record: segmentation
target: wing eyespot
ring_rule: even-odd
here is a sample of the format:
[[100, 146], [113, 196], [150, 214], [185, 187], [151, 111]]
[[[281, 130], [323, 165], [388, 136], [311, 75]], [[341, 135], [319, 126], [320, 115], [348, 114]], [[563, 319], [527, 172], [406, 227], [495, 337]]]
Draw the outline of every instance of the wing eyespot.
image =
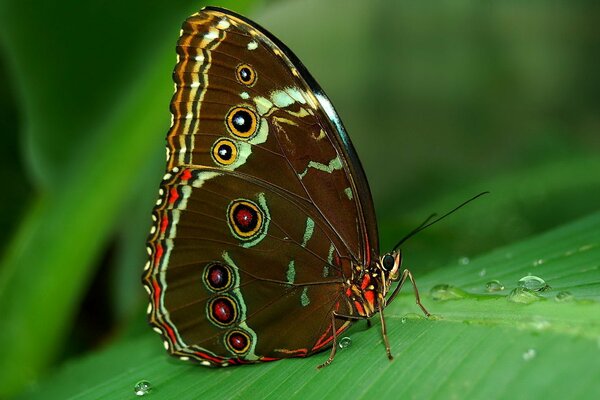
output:
[[248, 240], [253, 238], [260, 232], [264, 222], [264, 216], [262, 211], [255, 203], [245, 200], [236, 200], [229, 206], [228, 213], [228, 221], [232, 230], [237, 237], [243, 240]]
[[247, 139], [251, 137], [256, 133], [258, 126], [258, 121], [256, 113], [248, 107], [241, 106], [232, 108], [227, 115], [226, 120], [226, 125], [230, 133], [235, 136], [243, 139]]
[[256, 82], [257, 78], [257, 74], [253, 67], [248, 64], [241, 64], [236, 67], [236, 77], [239, 82], [251, 88]]
[[237, 147], [234, 142], [228, 139], [223, 138], [216, 141], [211, 150], [211, 154], [214, 161], [221, 166], [225, 166], [233, 164], [236, 160], [238, 155], [238, 151]]

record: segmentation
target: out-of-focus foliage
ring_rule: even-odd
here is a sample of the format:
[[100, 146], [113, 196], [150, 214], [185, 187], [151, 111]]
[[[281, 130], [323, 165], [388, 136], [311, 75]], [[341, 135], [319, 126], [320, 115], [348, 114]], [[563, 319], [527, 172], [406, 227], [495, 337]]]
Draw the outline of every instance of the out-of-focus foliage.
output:
[[[448, 275], [441, 268], [559, 226], [596, 211], [600, 202], [600, 74], [600, 25], [600, 7], [593, 2], [413, 2], [382, 0], [366, 2], [289, 0], [250, 8], [251, 2], [217, 2], [253, 18], [282, 39], [299, 56], [328, 93], [344, 121], [368, 175], [378, 213], [382, 248], [386, 250], [430, 213], [446, 211], [477, 192], [489, 189], [492, 193], [406, 243], [404, 247], [405, 261], [418, 276], [432, 270], [425, 284], [446, 283], [467, 284]], [[163, 167], [175, 42], [182, 19], [204, 5], [193, 1], [55, 2], [5, 0], [0, 3], [0, 125], [3, 143], [0, 147], [0, 178], [4, 186], [0, 211], [2, 255], [0, 266], [0, 397], [20, 391], [26, 383], [81, 354], [121, 343], [150, 335], [143, 318], [145, 295], [139, 282], [150, 212]], [[600, 280], [597, 270], [566, 285], [586, 285]], [[279, 362], [268, 367], [275, 377]], [[157, 341], [142, 339], [150, 346], [159, 346]], [[466, 304], [465, 313], [476, 312]], [[552, 255], [548, 249], [540, 257]]]

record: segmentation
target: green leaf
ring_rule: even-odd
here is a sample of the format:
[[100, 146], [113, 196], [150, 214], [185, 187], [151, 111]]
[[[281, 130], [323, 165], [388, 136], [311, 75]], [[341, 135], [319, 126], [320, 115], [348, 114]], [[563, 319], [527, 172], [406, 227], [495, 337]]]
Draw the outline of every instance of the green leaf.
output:
[[[28, 399], [49, 398], [108, 399], [132, 396], [135, 383], [143, 378], [153, 385], [152, 399], [240, 398], [375, 398], [598, 398], [600, 390], [596, 367], [600, 343], [600, 212], [577, 222], [531, 239], [502, 248], [468, 262], [437, 270], [425, 276], [416, 276], [424, 303], [434, 315], [427, 319], [420, 314], [408, 287], [385, 312], [394, 359], [391, 363], [386, 358], [378, 322], [368, 330], [364, 322], [356, 323], [346, 335], [352, 338], [351, 347], [339, 351], [331, 366], [317, 371], [316, 366], [327, 358], [327, 352], [304, 359], [291, 359], [251, 366], [210, 369], [187, 364], [167, 357], [160, 345], [158, 338], [147, 335], [112, 347], [102, 352], [68, 364], [21, 398]], [[520, 278], [531, 273], [544, 279], [551, 288], [532, 294], [537, 300], [529, 305], [507, 300]], [[454, 300], [434, 301], [430, 290], [441, 284], [447, 285], [456, 295]], [[485, 283], [493, 279], [499, 280], [506, 289], [488, 294]], [[568, 290], [574, 297], [569, 301], [556, 301], [556, 294]]]

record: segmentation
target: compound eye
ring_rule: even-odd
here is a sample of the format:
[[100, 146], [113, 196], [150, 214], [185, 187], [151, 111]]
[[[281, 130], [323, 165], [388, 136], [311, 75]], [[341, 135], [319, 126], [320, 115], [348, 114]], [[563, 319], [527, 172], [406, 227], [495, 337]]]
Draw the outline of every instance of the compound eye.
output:
[[384, 270], [389, 272], [390, 271], [394, 268], [395, 263], [395, 259], [392, 255], [388, 254], [386, 254], [382, 259], [382, 266]]

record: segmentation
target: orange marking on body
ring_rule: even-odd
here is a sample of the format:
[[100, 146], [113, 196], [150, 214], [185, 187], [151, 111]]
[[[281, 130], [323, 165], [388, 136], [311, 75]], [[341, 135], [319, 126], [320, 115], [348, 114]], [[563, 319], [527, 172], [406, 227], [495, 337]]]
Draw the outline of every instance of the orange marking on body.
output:
[[361, 285], [361, 289], [366, 289], [370, 282], [370, 275], [368, 274], [366, 274], [363, 279]]
[[374, 302], [375, 298], [375, 294], [374, 291], [369, 290], [369, 291], [364, 292], [364, 297], [367, 302], [374, 308], [375, 307]]
[[169, 203], [172, 204], [174, 204], [177, 200], [179, 197], [179, 193], [178, 193], [176, 188], [172, 188], [170, 191], [169, 199]]
[[181, 175], [181, 179], [186, 181], [190, 179], [192, 176], [192, 174], [190, 170], [189, 169], [185, 169], [182, 173]]
[[168, 216], [166, 215], [164, 215], [161, 220], [160, 231], [161, 233], [165, 233], [166, 230], [168, 226], [169, 222]]
[[336, 312], [339, 311], [340, 307], [340, 303], [338, 300], [335, 305], [335, 310]]
[[357, 301], [354, 301], [354, 303], [355, 307], [360, 315], [365, 315], [364, 309], [361, 303]]

